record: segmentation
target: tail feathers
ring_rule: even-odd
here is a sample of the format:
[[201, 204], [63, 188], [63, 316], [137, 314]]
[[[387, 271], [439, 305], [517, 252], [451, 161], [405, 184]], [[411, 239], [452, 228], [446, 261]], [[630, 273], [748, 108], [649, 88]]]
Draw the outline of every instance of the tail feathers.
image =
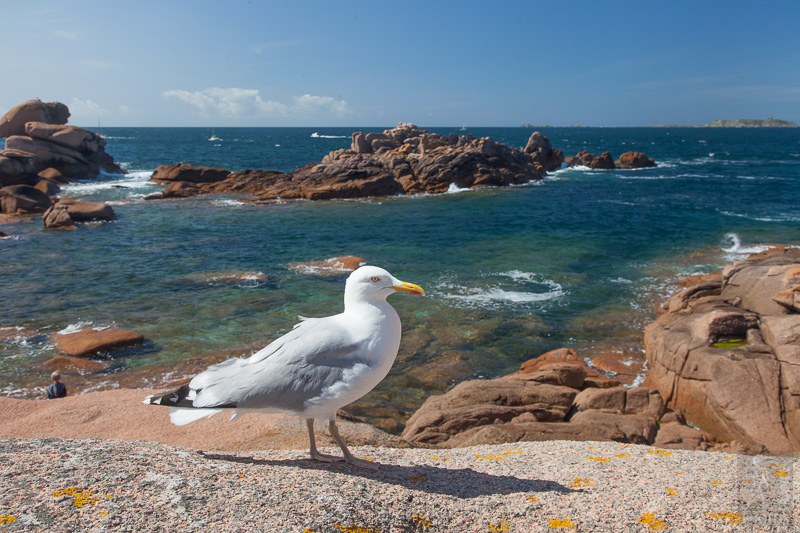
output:
[[191, 423], [203, 418], [212, 416], [226, 409], [202, 408], [192, 408], [170, 407], [170, 420], [174, 425], [181, 426]]
[[154, 405], [162, 405], [172, 407], [193, 407], [193, 400], [196, 393], [190, 389], [188, 382], [180, 386], [163, 392], [150, 395], [142, 403]]

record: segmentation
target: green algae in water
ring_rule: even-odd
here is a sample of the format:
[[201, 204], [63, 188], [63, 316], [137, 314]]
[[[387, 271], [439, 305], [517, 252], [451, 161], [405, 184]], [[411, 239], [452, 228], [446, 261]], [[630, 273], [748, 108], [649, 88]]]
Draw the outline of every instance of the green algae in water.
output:
[[747, 346], [748, 343], [746, 339], [731, 339], [729, 340], [721, 341], [713, 344], [714, 347], [726, 349], [733, 349], [742, 347]]

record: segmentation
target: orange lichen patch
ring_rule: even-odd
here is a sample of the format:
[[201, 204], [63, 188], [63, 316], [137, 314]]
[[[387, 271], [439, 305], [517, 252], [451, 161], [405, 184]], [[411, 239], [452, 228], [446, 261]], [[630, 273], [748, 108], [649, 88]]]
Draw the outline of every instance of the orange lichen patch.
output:
[[517, 450], [512, 450], [495, 455], [485, 455], [487, 456], [479, 455], [475, 455], [475, 457], [481, 459], [500, 460], [504, 460], [507, 458], [503, 456], [518, 454], [522, 454], [522, 452]]
[[569, 518], [565, 518], [561, 519], [550, 519], [549, 527], [554, 529], [559, 528], [568, 528], [577, 529], [577, 525]]
[[409, 481], [413, 481], [426, 482], [427, 480], [427, 474], [421, 474], [419, 475], [412, 476], [405, 478], [405, 479]]
[[576, 477], [570, 484], [570, 488], [581, 488], [589, 486], [592, 486], [594, 483], [588, 479], [578, 478]]
[[600, 457], [587, 457], [586, 460], [590, 460], [598, 462], [609, 462], [610, 460], [611, 459]]
[[718, 481], [712, 479], [711, 482], [712, 485], [721, 485], [726, 483], [719, 481]]
[[508, 524], [507, 524], [503, 518], [497, 525], [490, 523], [488, 525], [488, 530], [494, 533], [506, 532], [510, 531]]
[[8, 524], [16, 521], [17, 519], [18, 518], [12, 516], [0, 515], [0, 525]]
[[774, 464], [770, 464], [769, 467], [777, 469], [770, 473], [772, 474], [772, 475], [778, 478], [782, 478], [789, 477], [789, 473], [782, 467], [778, 465]]
[[640, 523], [648, 526], [652, 530], [660, 530], [665, 529], [668, 525], [666, 521], [652, 513], [643, 513], [636, 521]]
[[432, 527], [432, 523], [429, 518], [418, 514], [414, 514], [410, 519], [415, 522], [417, 526], [427, 528], [425, 529]]
[[648, 453], [664, 456], [671, 456], [673, 452], [665, 451], [667, 450], [653, 449], [647, 449]]
[[75, 487], [69, 487], [69, 488], [56, 491], [53, 495], [54, 498], [60, 498], [66, 496], [73, 498], [72, 503], [75, 507], [80, 508], [87, 504], [94, 505], [99, 501], [101, 497], [111, 498], [114, 496], [110, 494], [98, 494], [97, 491]]
[[715, 512], [704, 513], [707, 516], [723, 521], [728, 524], [737, 524], [743, 520], [744, 516], [738, 513], [726, 512], [727, 513]]
[[355, 526], [351, 527], [343, 526], [337, 523], [334, 523], [333, 526], [337, 528], [346, 533], [378, 533], [378, 531], [374, 529], [361, 526]]
[[621, 458], [625, 458], [630, 457], [629, 455], [625, 454], [615, 454], [615, 457]]
[[665, 490], [668, 494], [670, 496], [676, 496], [678, 491], [681, 489], [673, 488], [666, 488], [662, 490]]
[[531, 496], [532, 497], [528, 497], [527, 500], [536, 503], [534, 502], [539, 502], [539, 498]]

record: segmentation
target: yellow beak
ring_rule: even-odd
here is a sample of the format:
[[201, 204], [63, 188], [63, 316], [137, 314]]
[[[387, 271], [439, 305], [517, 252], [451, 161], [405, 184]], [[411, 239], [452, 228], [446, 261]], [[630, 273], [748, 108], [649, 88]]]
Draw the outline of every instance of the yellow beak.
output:
[[425, 291], [419, 286], [415, 284], [403, 282], [399, 282], [402, 284], [400, 285], [391, 286], [395, 291], [400, 292], [408, 293], [414, 295], [425, 295]]

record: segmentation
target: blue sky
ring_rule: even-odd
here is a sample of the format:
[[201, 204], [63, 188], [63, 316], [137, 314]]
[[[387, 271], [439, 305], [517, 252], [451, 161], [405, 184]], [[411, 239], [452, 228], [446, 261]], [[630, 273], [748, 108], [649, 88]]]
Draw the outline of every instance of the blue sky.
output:
[[89, 126], [199, 126], [391, 126], [399, 122], [413, 122], [421, 126], [517, 126], [528, 121], [534, 125], [639, 126], [666, 124], [702, 124], [718, 118], [780, 118], [800, 123], [800, 1], [523, 2], [427, 1], [223, 1], [49, 2], [0, 0], [4, 54], [0, 89], [0, 113], [29, 98], [66, 102], [72, 112], [70, 123]]

